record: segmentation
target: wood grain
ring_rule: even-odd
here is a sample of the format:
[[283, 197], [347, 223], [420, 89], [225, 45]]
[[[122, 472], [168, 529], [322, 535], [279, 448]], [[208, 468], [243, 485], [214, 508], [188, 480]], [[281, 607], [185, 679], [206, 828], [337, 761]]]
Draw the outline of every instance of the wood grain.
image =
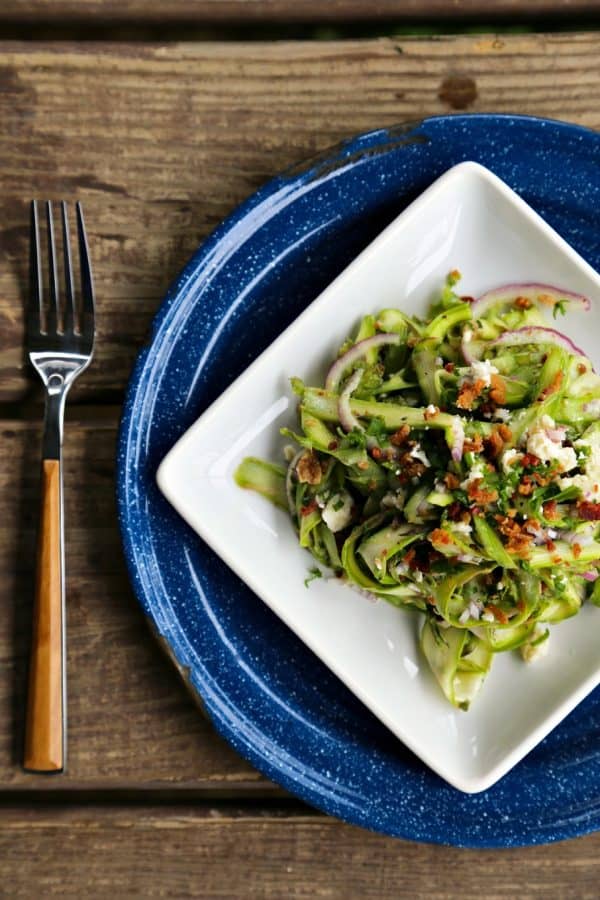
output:
[[65, 724], [63, 713], [63, 585], [61, 527], [61, 465], [59, 459], [43, 459], [41, 475], [41, 510], [38, 534], [38, 553], [36, 567], [36, 583], [33, 615], [25, 735], [24, 766], [28, 771], [55, 773], [64, 770]]
[[94, 364], [74, 386], [71, 402], [119, 400], [130, 368], [166, 287], [205, 235], [238, 203], [271, 176], [351, 134], [433, 114], [460, 111], [513, 111], [568, 119], [592, 127], [600, 127], [600, 35], [591, 34], [476, 36], [427, 40], [379, 40], [332, 42], [179, 44], [162, 46], [78, 44], [27, 45], [3, 44], [0, 48], [0, 193], [3, 213], [0, 228], [0, 401], [22, 403], [35, 382], [22, 351], [22, 311], [26, 282], [27, 238], [27, 203], [32, 196], [84, 200], [98, 297], [98, 348]]
[[158, 787], [227, 793], [233, 790], [273, 793], [275, 789], [220, 739], [192, 701], [169, 662], [153, 639], [129, 587], [120, 548], [114, 497], [114, 450], [118, 410], [114, 409], [87, 422], [67, 417], [64, 454], [69, 710], [69, 764], [67, 774], [51, 779], [21, 771], [21, 759], [33, 588], [33, 566], [38, 507], [40, 426], [19, 422], [3, 422], [0, 426], [0, 570], [2, 575], [0, 630], [0, 788], [7, 790], [153, 789]]
[[201, 0], [171, 0], [167, 3], [147, 0], [4, 0], [0, 9], [0, 20], [13, 22], [42, 21], [61, 22], [67, 20], [87, 23], [125, 21], [207, 23], [214, 24], [292, 22], [341, 22], [367, 20], [411, 20], [416, 18], [434, 21], [439, 18], [456, 19], [479, 17], [487, 21], [498, 16], [529, 17], [536, 15], [564, 15], [589, 14], [600, 9], [598, 0], [325, 0]]
[[40, 896], [156, 898], [233, 898], [309, 900], [316, 898], [375, 900], [394, 897], [415, 900], [480, 900], [523, 900], [563, 898], [597, 900], [600, 874], [600, 834], [554, 845], [502, 851], [477, 851], [412, 843], [386, 838], [315, 815], [274, 816], [256, 811], [179, 807], [69, 808], [53, 806], [43, 810], [3, 808], [0, 820], [0, 851], [3, 879], [11, 898]]
[[[223, 797], [282, 797], [282, 793], [238, 757], [200, 714], [150, 636], [127, 581], [116, 524], [113, 459], [118, 408], [98, 403], [119, 400], [131, 365], [167, 284], [196, 246], [230, 209], [270, 176], [352, 133], [439, 112], [493, 110], [549, 115], [599, 127], [600, 37], [596, 34], [466, 37], [428, 41], [381, 40], [328, 43], [168, 45], [1, 45], [0, 50], [0, 198], [0, 400], [15, 416], [0, 423], [0, 801], [1, 892], [11, 897], [312, 897], [508, 898], [597, 897], [600, 835], [543, 848], [492, 853], [425, 846], [382, 838], [288, 805], [271, 811], [227, 806]], [[69, 773], [51, 781], [20, 770], [38, 496], [39, 425], [21, 419], [38, 387], [24, 360], [22, 308], [26, 281], [28, 200], [33, 196], [84, 200], [89, 226], [99, 302], [98, 359], [75, 387], [66, 425], [65, 478], [69, 700]], [[108, 802], [127, 792], [217, 798], [215, 806], [111, 807]], [[40, 790], [59, 798], [72, 795], [76, 806], [39, 805]], [[101, 16], [100, 0], [80, 0], [81, 16]], [[20, 3], [7, 0], [0, 12], [7, 19]], [[37, 805], [8, 808], [11, 796]], [[125, 0], [117, 6], [131, 17], [136, 6]]]

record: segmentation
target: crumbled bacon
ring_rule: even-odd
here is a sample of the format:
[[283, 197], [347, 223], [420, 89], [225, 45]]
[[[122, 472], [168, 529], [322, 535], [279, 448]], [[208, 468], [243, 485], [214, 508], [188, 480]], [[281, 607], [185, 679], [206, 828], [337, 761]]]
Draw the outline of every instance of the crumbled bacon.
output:
[[404, 557], [403, 562], [409, 566], [409, 568], [415, 568], [415, 562], [416, 552], [414, 548], [410, 548]]
[[519, 494], [523, 496], [530, 496], [534, 489], [534, 484], [529, 476], [524, 476], [517, 488]]
[[429, 538], [430, 542], [439, 544], [444, 545], [449, 545], [453, 543], [451, 535], [446, 531], [440, 528], [436, 528], [429, 534]]
[[410, 433], [410, 427], [407, 425], [402, 425], [395, 433], [391, 435], [390, 439], [391, 443], [395, 446], [399, 446], [403, 445], [406, 441]]
[[558, 370], [555, 375], [552, 381], [540, 394], [538, 400], [541, 401], [545, 399], [555, 393], [560, 389], [562, 382], [563, 378], [563, 374], [562, 370]]
[[550, 476], [544, 476], [537, 472], [533, 474], [533, 478], [538, 485], [543, 487], [548, 485], [552, 479]]
[[504, 611], [494, 604], [488, 603], [485, 608], [485, 612], [491, 612], [494, 618], [502, 624], [507, 624], [509, 620], [508, 616]]
[[583, 363], [579, 363], [577, 366], [577, 370], [579, 374], [585, 374], [587, 371], [587, 366]]
[[516, 298], [514, 305], [521, 310], [525, 310], [531, 308], [532, 304], [528, 297], [520, 296]]
[[478, 379], [474, 382], [465, 382], [460, 389], [456, 403], [457, 407], [468, 410], [472, 409], [473, 403], [481, 393], [485, 387], [485, 383], [482, 379]]
[[301, 516], [305, 517], [309, 515], [314, 511], [318, 509], [317, 500], [313, 499], [306, 505], [301, 507], [300, 512]]
[[438, 415], [440, 411], [438, 407], [432, 405], [433, 409], [430, 411], [427, 407], [424, 412], [424, 417], [425, 421], [429, 421], [434, 419]]
[[419, 460], [411, 456], [411, 452], [407, 451], [400, 456], [399, 460], [399, 464], [402, 470], [402, 474], [408, 478], [411, 479], [416, 477], [419, 478], [425, 473], [427, 467]]
[[526, 468], [527, 467], [534, 467], [540, 464], [541, 460], [535, 454], [527, 453], [522, 456], [521, 461], [521, 465]]
[[314, 485], [320, 483], [323, 475], [321, 464], [317, 456], [312, 452], [307, 452], [302, 455], [296, 466], [296, 470], [299, 482]]
[[497, 428], [498, 433], [503, 441], [507, 442], [511, 440], [513, 436], [511, 429], [505, 424], [500, 424]]
[[494, 459], [498, 458], [504, 447], [504, 442], [498, 430], [494, 430], [485, 441], [486, 450], [491, 458]]
[[546, 542], [546, 548], [549, 552], [553, 552], [556, 550], [556, 546], [554, 542], [550, 539], [549, 538]]
[[338, 443], [336, 440], [332, 440], [328, 445], [328, 450], [330, 451], [334, 451], [338, 449]]
[[471, 439], [465, 439], [463, 445], [463, 452], [467, 452], [480, 453], [483, 449], [483, 441], [480, 435], [476, 435]]
[[574, 558], [577, 559], [580, 557], [582, 550], [581, 545], [578, 543], [573, 543], [572, 547], [573, 555]]
[[504, 380], [499, 375], [494, 373], [491, 377], [490, 381], [491, 387], [489, 394], [490, 399], [499, 406], [503, 406], [506, 400], [506, 385]]
[[371, 450], [371, 454], [374, 460], [379, 460], [382, 458], [383, 454], [381, 449], [377, 447], [373, 447]]
[[596, 521], [600, 520], [600, 503], [580, 500], [576, 507], [578, 516], [583, 519], [589, 521]]
[[458, 488], [460, 484], [459, 478], [453, 473], [447, 472], [444, 477], [444, 482], [449, 490], [454, 490]]
[[444, 365], [444, 369], [449, 373], [453, 372], [455, 368], [455, 364], [452, 362], [448, 362]]
[[524, 533], [510, 537], [506, 545], [506, 548], [509, 553], [514, 553], [518, 555], [527, 556], [529, 550], [529, 546], [533, 540], [533, 536]]
[[506, 547], [507, 551], [520, 555], [526, 555], [530, 545], [533, 540], [533, 535], [528, 533], [523, 526], [514, 519], [507, 516], [498, 515], [495, 517], [499, 530], [507, 539]]
[[558, 518], [558, 513], [557, 504], [555, 500], [550, 500], [543, 504], [543, 514], [546, 519], [553, 521]]
[[483, 479], [477, 478], [468, 484], [467, 493], [470, 500], [476, 503], [485, 504], [495, 502], [498, 498], [498, 492], [494, 489], [488, 489], [479, 487], [482, 483]]

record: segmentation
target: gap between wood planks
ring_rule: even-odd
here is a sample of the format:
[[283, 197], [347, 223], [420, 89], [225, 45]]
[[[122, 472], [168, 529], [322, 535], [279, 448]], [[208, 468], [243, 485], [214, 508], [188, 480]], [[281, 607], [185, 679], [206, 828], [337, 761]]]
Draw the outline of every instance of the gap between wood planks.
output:
[[[93, 404], [89, 402], [89, 396], [84, 402], [72, 401], [67, 401], [65, 428], [71, 428], [96, 426], [113, 428], [121, 413], [123, 398], [123, 392], [110, 390], [106, 391], [99, 390]], [[31, 392], [32, 396], [22, 401], [0, 402], [0, 428], [9, 427], [11, 423], [24, 423], [39, 424], [41, 430], [44, 411], [42, 388]]]
[[79, 790], [46, 790], [38, 788], [34, 791], [19, 789], [12, 790], [5, 787], [0, 792], [0, 820], [4, 808], [30, 807], [34, 799], [36, 809], [62, 807], [72, 807], [99, 808], [107, 806], [122, 806], [192, 807], [198, 816], [209, 815], [217, 808], [220, 814], [231, 818], [252, 817], [315, 817], [322, 818], [327, 815], [281, 790], [277, 796], [253, 791], [245, 796], [238, 788], [229, 795], [213, 789], [201, 790], [193, 787], [174, 789], [131, 789], [123, 788]]

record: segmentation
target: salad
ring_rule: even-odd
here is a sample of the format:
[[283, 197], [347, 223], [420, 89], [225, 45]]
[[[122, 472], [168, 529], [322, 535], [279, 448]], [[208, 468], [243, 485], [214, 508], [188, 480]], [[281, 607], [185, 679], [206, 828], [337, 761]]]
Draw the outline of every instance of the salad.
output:
[[528, 663], [548, 649], [549, 627], [577, 613], [586, 600], [600, 607], [600, 379], [587, 356], [554, 326], [554, 319], [570, 310], [588, 310], [590, 302], [581, 295], [542, 284], [506, 285], [475, 299], [458, 295], [459, 272], [452, 272], [425, 320], [389, 308], [363, 318], [356, 333], [343, 344], [322, 386], [309, 386], [293, 377], [292, 386], [299, 399], [299, 429], [282, 431], [295, 445], [286, 447], [287, 467], [247, 457], [236, 470], [236, 481], [288, 509], [301, 543], [318, 562], [360, 590], [422, 615], [420, 647], [444, 694], [454, 706], [466, 710], [481, 687], [496, 653], [517, 648]]

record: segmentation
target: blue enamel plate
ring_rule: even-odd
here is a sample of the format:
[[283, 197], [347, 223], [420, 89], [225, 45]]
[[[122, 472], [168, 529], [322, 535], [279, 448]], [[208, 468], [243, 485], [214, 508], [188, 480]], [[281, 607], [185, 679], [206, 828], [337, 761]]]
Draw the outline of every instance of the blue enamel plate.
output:
[[121, 426], [118, 461], [118, 501], [124, 544], [132, 582], [146, 615], [223, 736], [262, 772], [311, 804], [352, 823], [404, 838], [473, 847], [512, 846], [542, 843], [582, 834], [600, 827], [600, 689], [594, 692], [497, 784], [478, 794], [463, 794], [443, 781], [406, 749], [180, 518], [157, 489], [156, 472], [163, 458], [198, 417], [398, 213], [447, 170], [464, 160], [478, 161], [506, 182], [595, 268], [600, 268], [600, 230], [595, 227], [600, 200], [600, 136], [576, 126], [530, 118], [499, 116], [458, 116], [429, 119], [417, 124], [362, 135], [270, 182], [228, 218], [197, 252], [170, 291], [155, 320], [150, 344], [141, 352], [129, 386]]

